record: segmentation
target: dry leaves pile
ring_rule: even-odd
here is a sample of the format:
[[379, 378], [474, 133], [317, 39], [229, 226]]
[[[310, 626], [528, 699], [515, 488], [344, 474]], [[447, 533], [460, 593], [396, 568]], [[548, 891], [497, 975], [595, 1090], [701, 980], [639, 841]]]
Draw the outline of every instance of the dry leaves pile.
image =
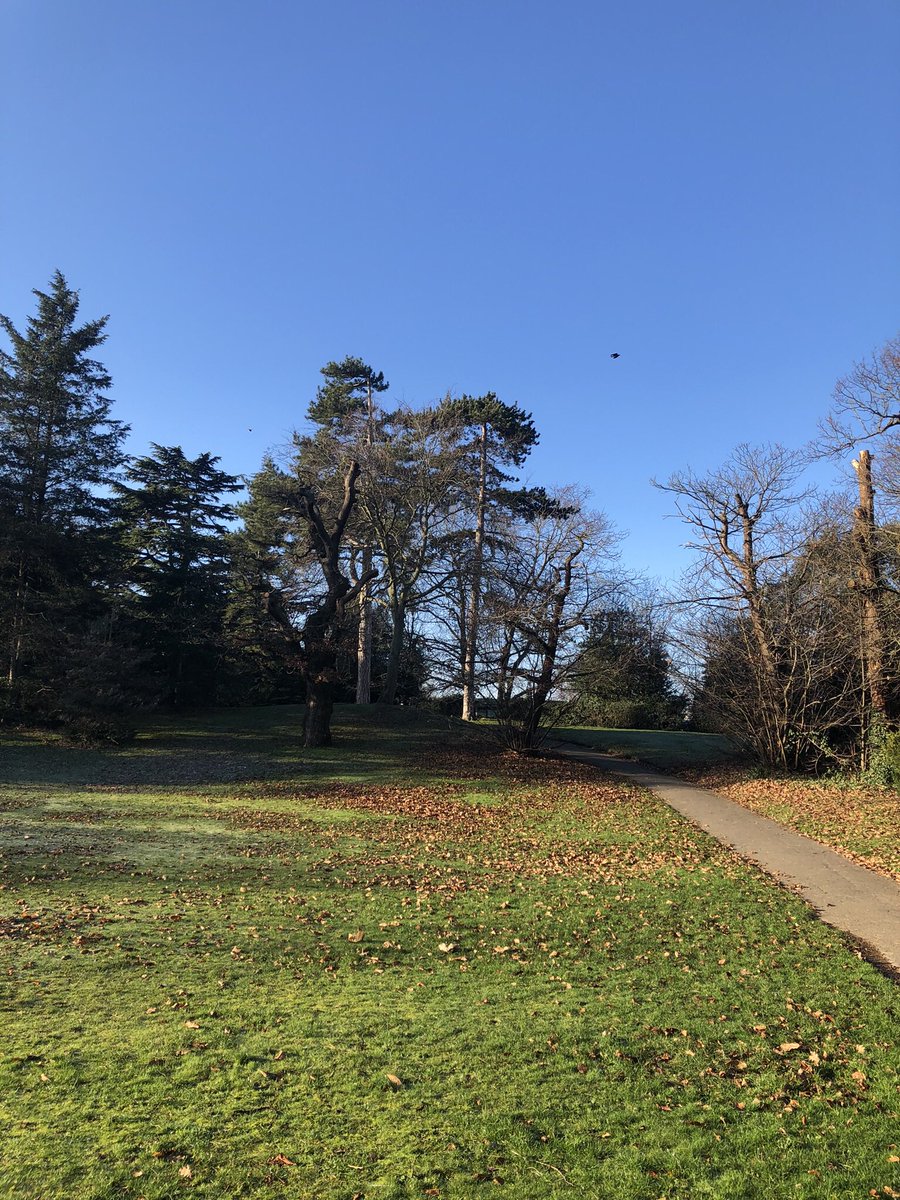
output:
[[[206, 815], [248, 832], [267, 835], [265, 842], [244, 850], [249, 855], [277, 853], [292, 858], [299, 848], [289, 835], [303, 834], [303, 847], [325, 851], [317, 866], [347, 887], [395, 886], [423, 895], [488, 891], [499, 878], [574, 878], [611, 884], [699, 867], [709, 855], [676, 823], [654, 833], [649, 811], [661, 809], [657, 801], [637, 788], [600, 779], [591, 767], [576, 763], [502, 756], [490, 763], [493, 775], [490, 794], [472, 790], [465, 778], [485, 780], [486, 759], [455, 755], [451, 764], [456, 782], [410, 787], [342, 783], [314, 784], [255, 795], [256, 805], [210, 809]], [[361, 819], [327, 821], [310, 814], [311, 807], [319, 814], [360, 813]], [[278, 807], [262, 807], [266, 800], [278, 802]]]

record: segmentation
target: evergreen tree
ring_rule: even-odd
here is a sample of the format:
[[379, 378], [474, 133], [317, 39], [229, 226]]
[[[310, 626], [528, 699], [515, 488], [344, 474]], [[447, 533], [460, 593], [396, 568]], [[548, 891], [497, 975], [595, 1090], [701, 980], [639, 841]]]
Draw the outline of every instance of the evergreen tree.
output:
[[248, 591], [267, 618], [270, 631], [279, 638], [286, 663], [302, 677], [306, 704], [303, 732], [305, 746], [325, 745], [331, 741], [330, 720], [338, 681], [338, 663], [348, 630], [348, 610], [369, 578], [365, 576], [352, 583], [346, 572], [345, 535], [356, 501], [356, 486], [360, 469], [355, 459], [345, 459], [336, 474], [313, 479], [304, 472], [302, 457], [298, 453], [291, 472], [278, 469], [270, 459], [249, 482], [250, 500], [241, 508], [247, 524], [243, 565], [248, 568]]
[[[349, 356], [340, 362], [330, 362], [320, 370], [326, 381], [318, 390], [316, 399], [308, 408], [308, 415], [326, 435], [326, 443], [356, 448], [351, 451], [361, 464], [369, 457], [362, 449], [372, 447], [376, 440], [380, 414], [376, 412], [375, 395], [387, 391], [389, 385], [382, 374], [358, 358]], [[371, 698], [372, 640], [372, 587], [367, 582], [359, 589], [357, 642], [356, 703], [369, 703]], [[365, 575], [374, 580], [372, 534], [364, 519], [366, 506], [357, 504], [354, 520], [357, 535], [351, 528], [350, 541], [356, 541], [359, 551], [359, 568], [352, 577], [358, 579]], [[358, 487], [360, 496], [364, 497], [371, 479], [366, 470], [361, 473]]]
[[583, 719], [608, 727], [677, 728], [683, 723], [685, 701], [672, 685], [669, 659], [663, 636], [643, 614], [623, 605], [603, 609], [593, 617], [582, 650], [579, 667], [571, 686]]
[[122, 444], [128, 428], [110, 417], [111, 402], [105, 393], [112, 383], [107, 370], [91, 355], [105, 340], [106, 316], [78, 325], [79, 297], [57, 270], [46, 293], [35, 289], [37, 310], [22, 334], [8, 317], [0, 314], [0, 326], [9, 339], [9, 350], [0, 350], [0, 615], [6, 632], [3, 667], [8, 703], [37, 703], [45, 710], [59, 703], [57, 682], [75, 638], [97, 636], [104, 618], [104, 583], [113, 549], [108, 533], [109, 501], [103, 490], [124, 463]]
[[446, 402], [447, 410], [459, 423], [464, 444], [468, 446], [474, 525], [467, 573], [468, 592], [460, 614], [460, 645], [462, 696], [462, 720], [475, 719], [476, 676], [488, 516], [492, 509], [509, 506], [510, 492], [506, 485], [517, 478], [505, 468], [522, 466], [539, 438], [531, 416], [516, 405], [504, 404], [493, 392], [479, 397], [466, 396]]
[[240, 489], [239, 479], [217, 468], [219, 459], [207, 452], [189, 460], [180, 446], [169, 447], [153, 444], [152, 455], [133, 460], [125, 474], [126, 483], [113, 485], [119, 501], [123, 540], [128, 556], [126, 608], [136, 623], [140, 642], [148, 654], [151, 665], [165, 679], [163, 700], [174, 705], [195, 703], [216, 694], [216, 670], [222, 653], [222, 626], [227, 597], [229, 562], [228, 522], [234, 515], [234, 509], [223, 497]]

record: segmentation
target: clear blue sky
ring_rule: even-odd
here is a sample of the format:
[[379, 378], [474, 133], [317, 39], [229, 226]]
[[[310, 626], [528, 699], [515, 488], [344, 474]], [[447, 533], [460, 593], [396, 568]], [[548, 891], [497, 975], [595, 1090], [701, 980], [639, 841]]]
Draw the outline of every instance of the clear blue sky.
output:
[[5, 0], [0, 18], [5, 63], [0, 87], [3, 158], [1, 309], [20, 322], [57, 265], [81, 292], [84, 316], [111, 313], [105, 359], [114, 374], [118, 417], [131, 422], [136, 453], [152, 440], [220, 454], [225, 469], [245, 474], [302, 419], [324, 361], [354, 353], [386, 372], [394, 397], [421, 404], [445, 393], [493, 391], [533, 412], [542, 437], [528, 472], [535, 483], [581, 482], [629, 536], [624, 558], [634, 568], [665, 576], [678, 565], [681, 530], [647, 480], [686, 465], [715, 466], [739, 440], [804, 443], [827, 408], [833, 380], [898, 329], [900, 8], [895, 0], [614, 0], [454, 0], [274, 0], [258, 5], [230, 0]]

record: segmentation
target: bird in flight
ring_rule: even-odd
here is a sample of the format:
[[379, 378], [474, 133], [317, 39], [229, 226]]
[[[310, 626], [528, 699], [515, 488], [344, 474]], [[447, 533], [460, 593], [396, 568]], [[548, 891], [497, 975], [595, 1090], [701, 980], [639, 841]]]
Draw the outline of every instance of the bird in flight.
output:
[[617, 352], [613, 352], [609, 355], [611, 359], [616, 359], [620, 357], [620, 354]]

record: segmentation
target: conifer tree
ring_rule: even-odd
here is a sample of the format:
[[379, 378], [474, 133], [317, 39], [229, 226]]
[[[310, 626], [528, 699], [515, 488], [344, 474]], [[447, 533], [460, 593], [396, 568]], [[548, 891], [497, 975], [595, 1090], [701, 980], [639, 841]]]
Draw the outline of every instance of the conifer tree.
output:
[[220, 655], [229, 566], [228, 523], [235, 513], [224, 497], [241, 489], [237, 478], [217, 468], [220, 460], [207, 451], [190, 460], [179, 446], [152, 445], [153, 454], [134, 460], [125, 473], [125, 482], [115, 485], [127, 555], [128, 610], [136, 623], [141, 643], [164, 682], [164, 700], [175, 705], [208, 699], [215, 691], [217, 665]]
[[106, 340], [106, 316], [78, 325], [79, 296], [57, 270], [47, 291], [34, 290], [38, 308], [21, 333], [8, 316], [0, 315], [0, 326], [9, 340], [9, 350], [0, 350], [0, 615], [6, 632], [3, 667], [8, 701], [18, 705], [25, 691], [48, 702], [71, 641], [97, 625], [103, 610], [103, 582], [113, 549], [107, 534], [109, 501], [104, 489], [125, 461], [122, 445], [128, 427], [111, 418], [110, 375], [92, 353]]
[[463, 428], [463, 438], [467, 439], [471, 464], [473, 532], [468, 577], [468, 592], [460, 626], [460, 643], [462, 694], [462, 720], [475, 719], [476, 673], [488, 514], [493, 505], [510, 501], [511, 494], [505, 485], [515, 480], [515, 476], [503, 468], [521, 467], [538, 439], [532, 416], [516, 405], [505, 404], [492, 392], [479, 397], [466, 396], [446, 402], [448, 409]]
[[[378, 424], [375, 396], [386, 391], [389, 386], [382, 372], [377, 372], [360, 358], [349, 356], [339, 362], [330, 362], [320, 370], [326, 382], [318, 389], [316, 399], [308, 408], [308, 417], [325, 430], [333, 442], [358, 445], [357, 459], [363, 461], [362, 447], [371, 447], [375, 441]], [[358, 608], [356, 703], [369, 703], [371, 698], [372, 625], [372, 596], [370, 583], [363, 583], [359, 590]], [[359, 532], [360, 564], [356, 579], [366, 576], [374, 580], [372, 539], [371, 532], [363, 527]], [[368, 481], [364, 472], [360, 479], [360, 490], [365, 493]], [[363, 506], [357, 506], [356, 523], [359, 527]]]

